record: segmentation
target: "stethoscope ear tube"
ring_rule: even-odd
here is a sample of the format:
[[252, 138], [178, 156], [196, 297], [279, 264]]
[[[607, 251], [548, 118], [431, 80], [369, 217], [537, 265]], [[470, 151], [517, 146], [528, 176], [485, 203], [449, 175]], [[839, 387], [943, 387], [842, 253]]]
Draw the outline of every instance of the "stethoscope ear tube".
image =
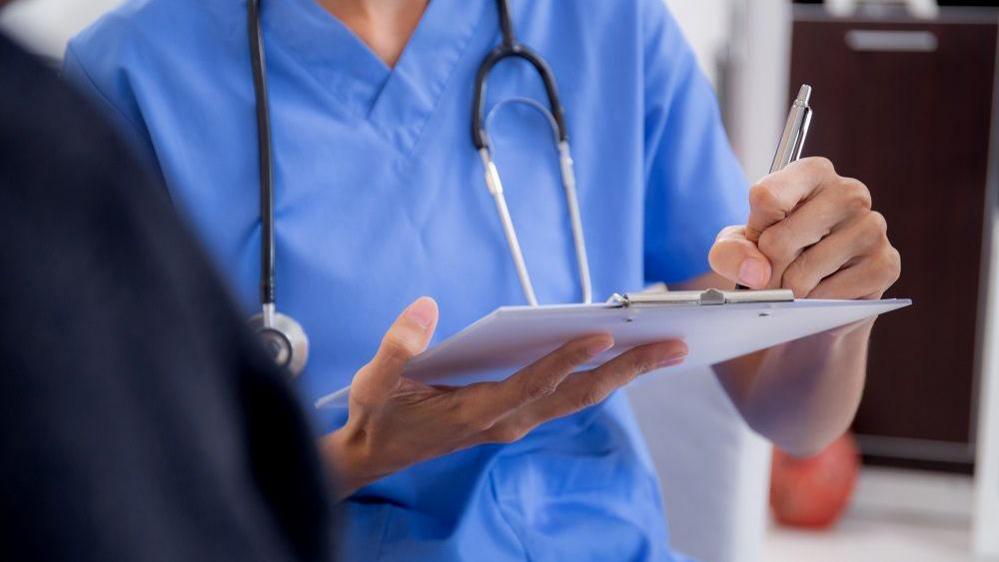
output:
[[583, 299], [583, 303], [588, 304], [592, 303], [592, 283], [578, 198], [574, 168], [569, 141], [565, 139], [558, 144], [560, 166], [570, 219], [570, 224], [573, 236], [579, 276]]
[[[576, 256], [578, 275], [584, 304], [592, 302], [592, 288], [588, 260], [576, 187], [576, 181], [569, 140], [560, 141], [558, 137], [558, 128], [555, 118], [545, 106], [536, 100], [529, 98], [509, 98], [494, 105], [484, 119], [484, 128], [486, 132], [501, 109], [509, 105], [522, 104], [535, 110], [544, 117], [551, 127], [558, 156], [561, 177], [566, 199]], [[538, 302], [507, 205], [499, 172], [492, 156], [492, 148], [486, 147], [478, 151], [483, 167], [485, 183], [494, 200], [503, 230], [526, 301], [532, 306], [537, 306]]]
[[492, 149], [488, 131], [489, 118], [485, 109], [488, 78], [494, 66], [505, 58], [517, 58], [527, 61], [535, 70], [543, 82], [549, 106], [547, 110], [539, 103], [534, 100], [518, 98], [510, 101], [526, 103], [546, 115], [552, 125], [560, 164], [560, 172], [569, 211], [583, 301], [587, 303], [592, 302], [592, 285], [578, 201], [575, 175], [566, 122], [554, 74], [545, 60], [530, 48], [518, 42], [513, 31], [507, 0], [497, 0], [498, 14], [502, 36], [502, 43], [491, 51], [479, 66], [475, 79], [471, 119], [473, 144], [480, 156], [483, 166], [486, 185], [493, 198], [525, 298], [530, 305], [537, 306], [538, 302], [507, 205], [500, 176], [492, 156]]
[[503, 230], [525, 298], [530, 306], [538, 306], [538, 302], [521, 249], [516, 231], [513, 224], [506, 201], [500, 176], [488, 148], [483, 148], [478, 151], [484, 167], [484, 178], [488, 189], [494, 200]]

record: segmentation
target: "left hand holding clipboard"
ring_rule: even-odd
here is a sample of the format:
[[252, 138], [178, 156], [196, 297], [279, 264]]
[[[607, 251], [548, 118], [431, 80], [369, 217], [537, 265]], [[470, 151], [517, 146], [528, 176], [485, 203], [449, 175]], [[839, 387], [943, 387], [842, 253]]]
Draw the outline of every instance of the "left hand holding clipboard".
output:
[[355, 374], [349, 397], [349, 413], [346, 425], [322, 438], [321, 449], [325, 458], [336, 468], [338, 498], [344, 498], [357, 489], [380, 478], [423, 461], [481, 444], [515, 442], [542, 423], [574, 413], [600, 402], [637, 377], [653, 370], [682, 363], [688, 351], [683, 341], [671, 340], [635, 347], [590, 369], [583, 367], [614, 345], [611, 335], [597, 333], [572, 340], [501, 381], [479, 383], [460, 387], [429, 385], [403, 376], [407, 364], [427, 347], [435, 329], [439, 314], [435, 301], [422, 297], [409, 306], [388, 330], [375, 357]]
[[782, 170], [766, 176], [750, 189], [749, 198], [751, 209], [747, 224], [727, 227], [720, 232], [709, 256], [711, 267], [722, 276], [753, 289], [776, 288], [792, 289], [797, 298], [848, 299], [878, 299], [900, 276], [900, 255], [888, 240], [886, 219], [871, 208], [871, 196], [867, 187], [860, 181], [838, 175], [830, 161], [824, 158], [808, 158], [793, 163]]

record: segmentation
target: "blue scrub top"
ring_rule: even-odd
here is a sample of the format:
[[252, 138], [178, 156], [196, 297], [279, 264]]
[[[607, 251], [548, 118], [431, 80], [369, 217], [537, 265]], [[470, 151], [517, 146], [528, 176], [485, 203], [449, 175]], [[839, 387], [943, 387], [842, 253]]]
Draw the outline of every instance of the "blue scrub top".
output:
[[[269, 69], [275, 157], [278, 301], [280, 309], [300, 320], [312, 339], [312, 357], [299, 383], [305, 404], [349, 383], [353, 373], [373, 355], [385, 330], [407, 304], [420, 295], [432, 295], [440, 304], [439, 342], [498, 306], [525, 303], [470, 135], [473, 78], [482, 57], [500, 41], [493, 0], [433, 0], [395, 68], [390, 70], [359, 39], [312, 0], [266, 0], [262, 15]], [[660, 0], [583, 0], [543, 2], [510, 1], [518, 38], [545, 56], [556, 74], [568, 120], [596, 298], [639, 289], [649, 282], [686, 280], [708, 272], [707, 253], [719, 229], [746, 219], [746, 184], [722, 129], [714, 96], [679, 28]], [[596, 408], [542, 426], [516, 445], [478, 447], [412, 467], [363, 489], [347, 502], [343, 560], [632, 560], [672, 560], [656, 475], [624, 394], [618, 393]], [[260, 233], [256, 129], [244, 2], [232, 0], [144, 0], [128, 2], [73, 39], [66, 54], [66, 71], [109, 110], [166, 177], [170, 194], [200, 235], [248, 315], [258, 310]], [[541, 303], [565, 303], [580, 299], [569, 222], [548, 123], [529, 107], [503, 105], [491, 130], [510, 208]], [[488, 105], [515, 95], [545, 100], [539, 77], [521, 61], [504, 61], [489, 80]], [[317, 412], [317, 423], [325, 432], [343, 421], [343, 415]]]

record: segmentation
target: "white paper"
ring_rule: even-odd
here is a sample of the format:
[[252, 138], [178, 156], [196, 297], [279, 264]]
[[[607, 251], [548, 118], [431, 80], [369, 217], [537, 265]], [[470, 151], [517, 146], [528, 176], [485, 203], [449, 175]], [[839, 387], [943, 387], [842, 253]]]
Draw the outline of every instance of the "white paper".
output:
[[[869, 301], [807, 300], [777, 303], [750, 303], [717, 305], [675, 304], [655, 306], [616, 307], [606, 304], [500, 308], [411, 361], [404, 376], [427, 383], [460, 386], [478, 382], [501, 380], [573, 339], [592, 334], [611, 333], [616, 345], [593, 362], [599, 364], [635, 346], [671, 339], [683, 339], [687, 344], [690, 352], [683, 364], [662, 370], [674, 371], [711, 365], [759, 350], [862, 320], [909, 305], [912, 301], [900, 299]], [[346, 407], [349, 386], [317, 400], [316, 407]]]

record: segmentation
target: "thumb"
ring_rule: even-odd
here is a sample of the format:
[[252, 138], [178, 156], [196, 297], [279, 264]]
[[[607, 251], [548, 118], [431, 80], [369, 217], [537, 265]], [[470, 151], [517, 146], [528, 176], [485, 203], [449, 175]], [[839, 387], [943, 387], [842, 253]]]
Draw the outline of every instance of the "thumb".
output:
[[754, 243], [747, 239], [744, 226], [730, 226], [722, 230], [719, 234], [709, 253], [709, 263], [714, 271], [732, 281], [753, 289], [761, 289], [766, 288], [770, 281], [772, 274], [772, 268], [770, 262]]
[[351, 400], [367, 404], [377, 404], [385, 401], [397, 387], [405, 367], [412, 358], [426, 349], [433, 335], [438, 319], [438, 308], [436, 302], [428, 297], [421, 297], [408, 306], [385, 334], [375, 357], [356, 374], [351, 386]]

